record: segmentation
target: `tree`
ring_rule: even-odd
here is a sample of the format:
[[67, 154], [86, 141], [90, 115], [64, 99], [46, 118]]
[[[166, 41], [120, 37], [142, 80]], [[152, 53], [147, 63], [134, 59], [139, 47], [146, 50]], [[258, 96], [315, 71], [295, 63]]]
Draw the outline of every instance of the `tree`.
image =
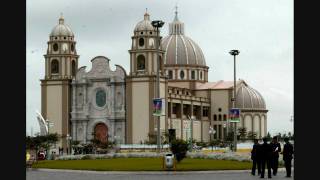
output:
[[257, 133], [255, 132], [249, 131], [247, 136], [249, 140], [252, 140], [256, 139], [257, 135]]
[[267, 138], [267, 141], [271, 141], [272, 137], [271, 139], [271, 135], [269, 131], [267, 134], [268, 135], [264, 137]]
[[212, 151], [213, 151], [213, 147], [217, 148], [216, 147], [221, 144], [221, 141], [217, 139], [218, 140], [213, 140], [209, 142], [209, 146], [211, 146], [212, 147]]
[[176, 139], [172, 141], [171, 144], [170, 148], [172, 152], [175, 156], [178, 162], [178, 163], [186, 157], [186, 154], [188, 150], [188, 145], [187, 141], [185, 141], [182, 139]]
[[238, 130], [239, 135], [241, 140], [244, 141], [246, 139], [247, 133], [247, 129], [244, 127], [240, 128]]

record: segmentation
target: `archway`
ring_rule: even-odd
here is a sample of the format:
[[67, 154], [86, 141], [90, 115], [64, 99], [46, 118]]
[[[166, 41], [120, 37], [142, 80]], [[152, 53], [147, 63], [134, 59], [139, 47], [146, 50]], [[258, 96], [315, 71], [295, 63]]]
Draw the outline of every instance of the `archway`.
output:
[[108, 141], [107, 137], [108, 131], [108, 127], [103, 123], [99, 123], [95, 126], [94, 131], [94, 138], [99, 140], [104, 143], [106, 143]]

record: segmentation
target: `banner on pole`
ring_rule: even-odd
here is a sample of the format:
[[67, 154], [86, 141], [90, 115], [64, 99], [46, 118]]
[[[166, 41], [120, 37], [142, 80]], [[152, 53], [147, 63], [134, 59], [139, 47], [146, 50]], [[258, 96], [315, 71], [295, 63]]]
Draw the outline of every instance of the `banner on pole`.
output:
[[229, 118], [229, 122], [240, 122], [240, 109], [236, 108], [232, 108], [231, 110], [230, 108]]
[[165, 99], [161, 98], [154, 98], [153, 101], [153, 115], [156, 116], [165, 116]]

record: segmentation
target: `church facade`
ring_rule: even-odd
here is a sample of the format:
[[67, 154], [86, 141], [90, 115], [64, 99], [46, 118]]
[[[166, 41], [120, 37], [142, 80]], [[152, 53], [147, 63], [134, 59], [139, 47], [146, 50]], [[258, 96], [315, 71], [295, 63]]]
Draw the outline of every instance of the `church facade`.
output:
[[[187, 139], [191, 137], [197, 141], [207, 142], [213, 139], [225, 139], [232, 127], [228, 121], [228, 115], [232, 105], [233, 81], [226, 81], [208, 82], [209, 68], [206, 64], [205, 57], [199, 45], [189, 37], [185, 35], [183, 22], [178, 19], [178, 13], [176, 10], [174, 19], [169, 25], [169, 35], [162, 37], [159, 50], [157, 48], [157, 31], [151, 24], [150, 15], [146, 12], [142, 20], [138, 22], [134, 29], [131, 39], [130, 58], [130, 69], [128, 73], [118, 64], [115, 71], [110, 70], [108, 57], [98, 56], [92, 59], [92, 69], [86, 72], [86, 67], [78, 68], [78, 57], [75, 46], [74, 34], [61, 17], [57, 26], [52, 30], [45, 59], [46, 76], [41, 80], [42, 92], [42, 114], [44, 118], [54, 122], [54, 127], [49, 132], [56, 132], [65, 138], [69, 134], [75, 140], [85, 143], [89, 143], [91, 139], [98, 139], [105, 142], [115, 140], [120, 143], [135, 144], [143, 143], [149, 140], [151, 134], [156, 134], [157, 128], [157, 119], [153, 114], [153, 99], [157, 97], [157, 93], [165, 100], [165, 116], [160, 116], [160, 131], [164, 133], [173, 128], [177, 138]], [[243, 80], [238, 80], [236, 88], [236, 107], [241, 110], [240, 122], [237, 126], [238, 128], [245, 127], [248, 131], [255, 132], [258, 138], [264, 137], [267, 132], [267, 111], [265, 101], [261, 94], [250, 86]], [[157, 71], [159, 67], [159, 74], [160, 90], [157, 92]], [[61, 146], [66, 147], [66, 140], [61, 140]], [[215, 130], [213, 134], [209, 134], [210, 126]]]

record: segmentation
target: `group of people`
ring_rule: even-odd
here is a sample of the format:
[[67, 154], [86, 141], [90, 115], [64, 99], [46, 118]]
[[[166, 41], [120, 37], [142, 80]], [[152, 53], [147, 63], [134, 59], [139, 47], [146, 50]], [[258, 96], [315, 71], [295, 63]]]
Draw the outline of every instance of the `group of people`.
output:
[[252, 170], [251, 175], [255, 175], [257, 168], [258, 174], [262, 178], [264, 178], [266, 165], [267, 166], [268, 172], [268, 178], [272, 178], [271, 173], [275, 176], [277, 175], [278, 166], [279, 160], [279, 153], [283, 154], [283, 159], [285, 163], [286, 173], [286, 177], [291, 177], [291, 162], [293, 158], [293, 145], [290, 143], [288, 138], [284, 138], [285, 144], [282, 151], [280, 143], [278, 142], [278, 138], [277, 136], [273, 137], [273, 138], [271, 143], [268, 143], [267, 138], [263, 138], [263, 144], [259, 144], [258, 140], [256, 139], [254, 140], [254, 144], [251, 153], [251, 158], [253, 162]]

